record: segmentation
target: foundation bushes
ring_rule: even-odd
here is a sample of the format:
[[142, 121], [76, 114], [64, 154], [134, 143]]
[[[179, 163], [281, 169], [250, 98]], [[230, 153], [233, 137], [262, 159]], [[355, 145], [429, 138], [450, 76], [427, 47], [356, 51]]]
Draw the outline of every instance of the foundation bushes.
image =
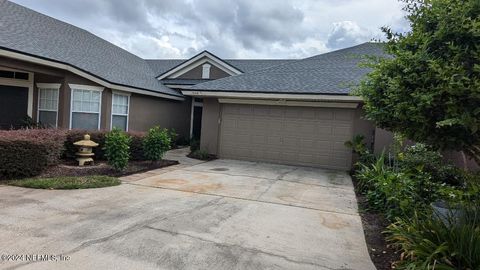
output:
[[64, 144], [66, 136], [66, 132], [61, 130], [49, 129], [26, 129], [22, 130], [0, 131], [0, 179], [8, 179], [35, 176], [39, 174], [48, 166], [58, 164], [64, 148]]
[[[90, 134], [91, 140], [99, 144], [99, 147], [95, 147], [93, 150], [96, 160], [106, 160], [105, 153], [103, 147], [105, 144], [105, 137], [108, 131], [98, 131], [76, 130], [67, 131], [66, 139], [64, 145], [65, 147], [64, 158], [69, 159], [75, 159], [75, 154], [79, 149], [72, 144], [77, 141], [82, 140], [85, 134]], [[145, 160], [143, 148], [143, 139], [146, 133], [142, 132], [126, 132], [131, 137], [130, 150], [130, 160]]]

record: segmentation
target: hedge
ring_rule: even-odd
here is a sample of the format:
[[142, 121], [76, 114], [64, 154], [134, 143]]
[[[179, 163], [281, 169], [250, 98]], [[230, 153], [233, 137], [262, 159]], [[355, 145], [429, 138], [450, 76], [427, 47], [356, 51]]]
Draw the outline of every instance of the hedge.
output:
[[43, 169], [48, 166], [58, 164], [64, 148], [64, 143], [66, 136], [65, 131], [53, 129], [24, 129], [22, 130], [0, 131], [0, 178], [14, 178], [35, 176], [41, 173]]

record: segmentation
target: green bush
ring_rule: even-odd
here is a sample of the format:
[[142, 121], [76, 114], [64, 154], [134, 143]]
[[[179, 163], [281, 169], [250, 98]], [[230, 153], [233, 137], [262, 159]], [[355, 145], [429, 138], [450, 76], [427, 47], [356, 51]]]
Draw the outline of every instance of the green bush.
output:
[[129, 135], [131, 139], [130, 146], [130, 160], [141, 161], [146, 159], [144, 155], [143, 145], [143, 141], [145, 136], [145, 132], [128, 132], [127, 134]]
[[397, 263], [397, 269], [430, 269], [447, 270], [468, 269], [473, 270], [480, 269], [480, 212], [478, 206], [465, 210], [465, 213], [459, 218], [450, 217], [447, 221], [443, 220], [434, 214], [416, 214], [411, 218], [397, 219], [397, 222], [389, 226], [386, 232], [388, 241], [395, 247], [402, 251], [402, 260]]
[[105, 145], [103, 149], [105, 152], [105, 157], [107, 158], [108, 164], [112, 166], [116, 170], [121, 170], [125, 169], [128, 165], [128, 161], [130, 156], [130, 150], [129, 152], [131, 139], [126, 133], [114, 127], [110, 132], [106, 134], [105, 139]]
[[199, 150], [200, 146], [200, 142], [199, 140], [195, 138], [191, 138], [190, 143], [190, 150], [192, 153], [198, 150]]
[[420, 169], [420, 168], [404, 170], [398, 170], [386, 164], [383, 154], [374, 163], [367, 165], [361, 163], [355, 175], [358, 181], [358, 186], [361, 192], [365, 194], [369, 205], [372, 209], [383, 212], [389, 220], [393, 220], [397, 217], [409, 217], [415, 210], [420, 211], [429, 207], [429, 204], [437, 200], [459, 200], [458, 196], [462, 196], [465, 188], [457, 188], [444, 183], [433, 181], [431, 174]]
[[0, 178], [6, 179], [11, 178], [17, 178], [34, 176], [39, 174], [48, 166], [58, 164], [60, 158], [63, 150], [63, 143], [65, 139], [65, 132], [61, 130], [51, 129], [29, 129], [24, 130], [0, 131]]
[[170, 149], [174, 149], [177, 148], [177, 144], [179, 137], [178, 133], [175, 132], [177, 131], [173, 128], [172, 128], [168, 130], [168, 133], [171, 141], [170, 145]]
[[352, 151], [358, 158], [358, 162], [354, 165], [356, 166], [360, 163], [369, 163], [374, 161], [374, 156], [371, 152], [367, 145], [364, 141], [365, 137], [362, 135], [355, 135], [351, 141], [348, 141], [343, 144], [348, 148], [352, 149]]
[[147, 133], [144, 139], [143, 143], [144, 155], [147, 160], [156, 161], [160, 160], [164, 156], [165, 152], [170, 149], [171, 139], [168, 130], [164, 128], [163, 129], [157, 126], [150, 129]]
[[431, 175], [432, 180], [438, 183], [445, 183], [454, 186], [463, 186], [466, 180], [463, 171], [454, 165], [448, 164], [444, 161], [440, 152], [432, 150], [425, 145], [418, 143], [414, 145], [406, 147], [404, 151], [400, 153], [398, 158], [400, 167], [405, 171], [409, 171], [414, 173], [417, 171], [422, 171]]

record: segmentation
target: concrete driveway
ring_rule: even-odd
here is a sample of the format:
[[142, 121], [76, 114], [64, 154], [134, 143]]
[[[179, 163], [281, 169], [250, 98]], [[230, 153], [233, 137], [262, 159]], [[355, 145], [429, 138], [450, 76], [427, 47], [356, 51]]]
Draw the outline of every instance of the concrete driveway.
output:
[[[178, 158], [183, 164], [124, 178], [121, 186], [99, 189], [66, 191], [38, 190], [4, 186], [0, 186], [0, 253], [3, 259], [0, 263], [0, 268], [11, 269], [343, 269], [367, 270], [375, 269], [368, 255], [351, 181], [346, 173], [318, 169], [227, 160], [219, 160], [203, 163], [183, 157], [186, 150], [178, 150], [169, 153], [169, 158]], [[28, 262], [5, 257], [13, 254], [63, 255], [54, 258], [59, 261]]]

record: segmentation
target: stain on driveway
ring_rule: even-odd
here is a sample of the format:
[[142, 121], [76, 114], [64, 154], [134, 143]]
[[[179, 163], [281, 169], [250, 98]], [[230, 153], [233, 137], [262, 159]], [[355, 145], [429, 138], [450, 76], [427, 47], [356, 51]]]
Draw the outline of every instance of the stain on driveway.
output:
[[98, 189], [65, 191], [36, 190], [5, 186], [0, 186], [0, 232], [0, 254], [62, 254], [70, 257], [70, 261], [56, 262], [0, 262], [0, 268], [11, 269], [343, 269], [367, 270], [375, 269], [367, 252], [360, 218], [357, 213], [355, 196], [350, 178], [346, 173], [309, 168], [226, 160], [218, 160], [205, 163], [192, 162], [188, 161], [176, 166], [146, 174], [144, 178], [128, 177], [121, 186]]

